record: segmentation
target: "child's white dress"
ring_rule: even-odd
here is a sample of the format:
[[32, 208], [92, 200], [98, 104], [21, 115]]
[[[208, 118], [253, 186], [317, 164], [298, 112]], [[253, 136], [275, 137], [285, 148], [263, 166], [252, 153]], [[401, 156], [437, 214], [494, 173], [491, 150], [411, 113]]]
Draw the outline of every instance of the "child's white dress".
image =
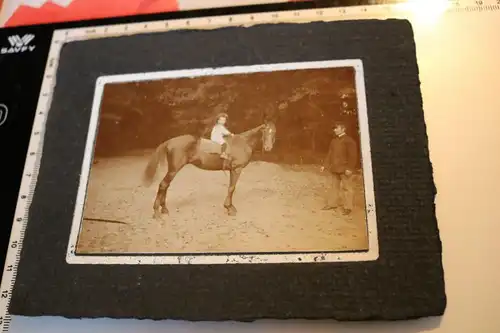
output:
[[224, 125], [220, 124], [216, 124], [213, 128], [211, 132], [211, 140], [220, 144], [221, 146], [225, 143], [224, 135], [225, 136], [232, 134], [230, 132]]

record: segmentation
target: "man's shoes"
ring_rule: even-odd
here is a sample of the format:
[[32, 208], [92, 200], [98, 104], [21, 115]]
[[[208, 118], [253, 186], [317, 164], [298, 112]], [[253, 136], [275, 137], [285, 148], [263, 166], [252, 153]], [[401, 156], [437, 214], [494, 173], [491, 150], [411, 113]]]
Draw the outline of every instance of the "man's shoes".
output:
[[345, 209], [345, 207], [342, 211], [342, 214], [345, 215], [350, 215], [352, 211], [351, 209]]
[[[332, 210], [337, 210], [340, 208], [336, 206], [325, 205], [321, 210], [327, 211]], [[342, 208], [341, 211], [342, 214], [347, 216], [348, 215], [349, 215], [353, 212], [351, 211], [353, 210], [349, 209]]]

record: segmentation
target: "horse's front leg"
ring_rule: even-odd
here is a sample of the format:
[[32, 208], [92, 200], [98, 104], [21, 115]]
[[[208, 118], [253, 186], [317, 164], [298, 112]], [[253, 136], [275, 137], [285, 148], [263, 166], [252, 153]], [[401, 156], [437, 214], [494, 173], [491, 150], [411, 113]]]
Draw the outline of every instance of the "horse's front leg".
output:
[[229, 184], [227, 196], [224, 203], [224, 206], [226, 210], [228, 215], [232, 216], [236, 215], [237, 211], [232, 202], [233, 195], [239, 178], [242, 170], [242, 168], [234, 168], [236, 169], [231, 169], [230, 174], [230, 184]]

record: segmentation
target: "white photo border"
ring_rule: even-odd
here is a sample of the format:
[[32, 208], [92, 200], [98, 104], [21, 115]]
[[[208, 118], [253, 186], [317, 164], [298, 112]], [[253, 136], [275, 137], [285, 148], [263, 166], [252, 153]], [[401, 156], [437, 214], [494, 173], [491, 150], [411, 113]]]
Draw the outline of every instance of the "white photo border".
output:
[[[193, 69], [102, 76], [97, 79], [94, 96], [79, 185], [66, 256], [66, 263], [71, 264], [98, 264], [113, 265], [117, 264], [138, 265], [142, 264], [153, 265], [198, 264], [242, 264], [287, 263], [342, 262], [373, 261], [378, 259], [379, 251], [371, 152], [363, 64], [360, 59], [337, 60], [283, 63], [272, 64]], [[368, 234], [368, 251], [334, 252], [319, 251], [315, 252], [265, 253], [241, 253], [187, 254], [137, 254], [132, 255], [122, 254], [75, 254], [76, 247], [83, 220], [83, 212], [86, 199], [89, 176], [93, 158], [100, 113], [100, 107], [105, 85], [109, 83], [119, 83], [149, 81], [173, 78], [193, 77], [293, 70], [306, 69], [340, 68], [341, 67], [353, 67], [355, 71], [355, 82], [358, 111], [358, 119], [361, 147], [361, 153], [365, 202], [365, 210]]]

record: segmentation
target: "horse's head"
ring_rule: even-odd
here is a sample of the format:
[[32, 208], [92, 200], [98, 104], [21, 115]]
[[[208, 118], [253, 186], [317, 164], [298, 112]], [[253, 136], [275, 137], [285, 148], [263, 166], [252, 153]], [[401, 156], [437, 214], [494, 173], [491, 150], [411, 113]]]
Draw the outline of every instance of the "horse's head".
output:
[[276, 127], [273, 121], [266, 121], [263, 128], [262, 133], [262, 139], [263, 147], [265, 151], [271, 151], [275, 142]]

